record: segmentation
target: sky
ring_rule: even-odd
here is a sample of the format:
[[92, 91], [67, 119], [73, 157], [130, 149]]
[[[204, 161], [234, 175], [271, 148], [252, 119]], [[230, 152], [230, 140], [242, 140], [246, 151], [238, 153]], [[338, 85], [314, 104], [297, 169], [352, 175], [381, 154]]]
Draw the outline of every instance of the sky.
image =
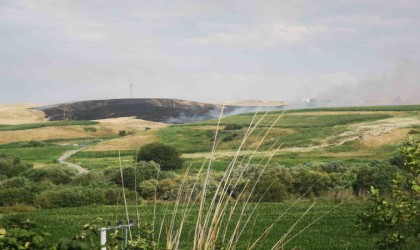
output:
[[313, 98], [332, 101], [338, 104], [356, 104], [367, 102], [399, 100], [420, 103], [420, 14], [420, 0], [262, 0], [248, 1], [218, 0], [148, 1], [144, 0], [122, 1], [92, 0], [88, 1], [42, 0], [0, 0], [0, 103], [28, 103], [47, 104], [96, 99], [128, 98], [132, 83], [134, 98], [173, 98], [207, 102], [216, 102], [250, 100], [264, 100], [298, 102], [303, 98]]

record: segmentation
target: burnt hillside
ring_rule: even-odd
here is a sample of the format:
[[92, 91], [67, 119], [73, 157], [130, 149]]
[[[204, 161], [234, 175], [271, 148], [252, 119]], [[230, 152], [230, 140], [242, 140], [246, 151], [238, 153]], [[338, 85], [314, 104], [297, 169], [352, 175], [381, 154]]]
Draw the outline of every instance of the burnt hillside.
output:
[[[184, 123], [212, 119], [219, 116], [221, 105], [210, 104], [198, 102], [173, 99], [111, 99], [109, 100], [95, 100], [51, 105], [38, 108], [46, 113], [46, 117], [53, 121], [58, 120], [93, 120], [111, 118], [135, 116], [136, 118], [145, 120], [169, 123]], [[226, 106], [225, 113], [234, 112], [242, 113], [252, 107], [244, 106]]]

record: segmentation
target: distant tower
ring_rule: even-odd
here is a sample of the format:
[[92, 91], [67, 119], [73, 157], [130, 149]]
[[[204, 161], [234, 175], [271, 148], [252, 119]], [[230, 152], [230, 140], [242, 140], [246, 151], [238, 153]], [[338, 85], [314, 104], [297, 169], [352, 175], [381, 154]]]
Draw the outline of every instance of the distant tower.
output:
[[130, 84], [129, 96], [130, 100], [132, 98], [134, 98], [133, 84]]

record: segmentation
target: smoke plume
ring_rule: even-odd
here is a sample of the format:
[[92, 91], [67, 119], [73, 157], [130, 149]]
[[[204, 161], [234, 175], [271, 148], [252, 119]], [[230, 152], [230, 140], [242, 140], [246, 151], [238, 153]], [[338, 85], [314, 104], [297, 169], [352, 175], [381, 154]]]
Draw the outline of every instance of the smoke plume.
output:
[[362, 80], [353, 85], [343, 85], [326, 92], [320, 94], [317, 98], [319, 100], [323, 100], [329, 106], [368, 105], [375, 105], [420, 104], [420, 77], [419, 64], [406, 59], [399, 63], [393, 72], [388, 73], [378, 76], [372, 76]]

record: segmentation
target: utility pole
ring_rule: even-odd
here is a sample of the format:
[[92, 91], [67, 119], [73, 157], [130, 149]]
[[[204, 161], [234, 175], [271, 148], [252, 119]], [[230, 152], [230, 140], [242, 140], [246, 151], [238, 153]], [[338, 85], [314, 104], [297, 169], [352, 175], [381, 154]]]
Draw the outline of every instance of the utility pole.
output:
[[129, 97], [130, 99], [134, 97], [133, 84], [128, 85], [130, 86], [129, 95]]

